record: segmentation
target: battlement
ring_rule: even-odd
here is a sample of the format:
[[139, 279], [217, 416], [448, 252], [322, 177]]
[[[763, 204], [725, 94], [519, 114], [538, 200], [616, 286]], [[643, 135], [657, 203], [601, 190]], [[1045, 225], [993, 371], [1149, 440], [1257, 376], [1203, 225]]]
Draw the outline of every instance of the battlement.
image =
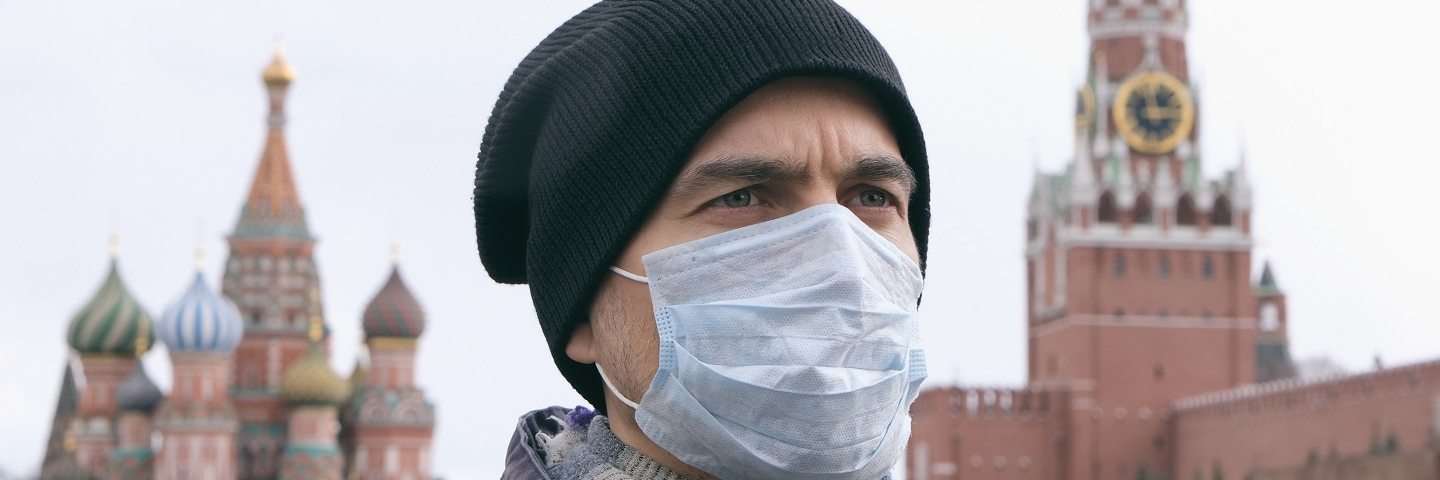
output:
[[946, 413], [952, 418], [975, 417], [1009, 417], [1022, 420], [1035, 419], [1047, 419], [1054, 414], [1063, 410], [1070, 396], [1069, 389], [1061, 387], [1020, 387], [952, 386], [931, 389], [921, 392], [911, 410], [913, 415], [917, 417]]
[[1228, 416], [1234, 413], [1268, 413], [1302, 409], [1315, 409], [1331, 405], [1370, 400], [1440, 387], [1440, 359], [1358, 374], [1350, 374], [1308, 379], [1297, 378], [1244, 386], [1177, 400], [1172, 406], [1175, 413], [1194, 419]]

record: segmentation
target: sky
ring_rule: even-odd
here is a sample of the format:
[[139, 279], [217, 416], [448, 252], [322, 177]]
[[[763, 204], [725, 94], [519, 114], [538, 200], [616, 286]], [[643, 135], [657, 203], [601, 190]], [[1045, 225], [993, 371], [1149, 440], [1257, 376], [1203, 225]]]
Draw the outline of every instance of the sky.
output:
[[[428, 312], [429, 327], [420, 344], [418, 379], [438, 408], [433, 467], [447, 479], [496, 478], [517, 416], [531, 409], [583, 403], [551, 365], [525, 287], [497, 285], [486, 276], [475, 252], [470, 199], [476, 153], [489, 110], [509, 73], [534, 44], [590, 1], [483, 2], [356, 0], [205, 2], [139, 0], [128, 2], [9, 0], [0, 3], [0, 383], [0, 476], [33, 474], [39, 465], [66, 354], [65, 325], [104, 279], [109, 234], [122, 236], [121, 275], [152, 317], [180, 296], [192, 275], [194, 250], [203, 247], [212, 286], [261, 149], [266, 105], [259, 76], [279, 36], [298, 75], [290, 94], [287, 138], [299, 191], [314, 233], [328, 319], [334, 330], [334, 368], [348, 374], [360, 343], [360, 313], [389, 272], [391, 243], [403, 244], [402, 273]], [[1192, 3], [1188, 47], [1199, 110], [1203, 168], [1212, 178], [1246, 157], [1254, 187], [1256, 259], [1270, 260], [1288, 299], [1292, 351], [1297, 359], [1328, 357], [1351, 371], [1370, 369], [1377, 355], [1388, 366], [1440, 357], [1434, 296], [1440, 264], [1431, 210], [1440, 161], [1434, 147], [1440, 124], [1439, 78], [1440, 4], [1425, 1], [1197, 0]], [[1084, 0], [843, 1], [894, 56], [928, 137], [934, 191], [932, 244], [922, 322], [931, 368], [929, 384], [1018, 385], [1024, 382], [1024, 211], [1034, 171], [1058, 172], [1072, 157], [1072, 97], [1085, 75]], [[168, 389], [169, 371], [163, 348], [145, 359], [152, 377]]]

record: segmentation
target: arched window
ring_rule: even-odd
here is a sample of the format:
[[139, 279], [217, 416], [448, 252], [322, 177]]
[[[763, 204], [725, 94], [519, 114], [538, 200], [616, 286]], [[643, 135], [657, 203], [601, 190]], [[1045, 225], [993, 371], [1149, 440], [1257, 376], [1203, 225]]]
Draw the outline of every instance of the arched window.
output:
[[1196, 224], [1196, 206], [1193, 198], [1188, 193], [1181, 196], [1178, 201], [1176, 209], [1176, 224], [1183, 226], [1192, 226]]
[[1113, 223], [1117, 221], [1117, 210], [1115, 197], [1110, 191], [1106, 191], [1100, 196], [1097, 214], [1097, 220], [1101, 223]]
[[1133, 223], [1147, 225], [1152, 223], [1153, 219], [1153, 212], [1152, 203], [1147, 193], [1141, 193], [1136, 199], [1134, 204], [1132, 216]]
[[1222, 195], [1216, 199], [1212, 212], [1212, 225], [1219, 226], [1228, 226], [1232, 225], [1232, 215], [1230, 203], [1226, 197]]

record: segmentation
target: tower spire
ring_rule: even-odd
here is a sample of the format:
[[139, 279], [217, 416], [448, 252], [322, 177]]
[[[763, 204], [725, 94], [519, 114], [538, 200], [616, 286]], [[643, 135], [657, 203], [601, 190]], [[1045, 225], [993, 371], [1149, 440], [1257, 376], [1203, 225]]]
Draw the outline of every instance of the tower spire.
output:
[[295, 76], [295, 70], [283, 59], [283, 48], [277, 43], [273, 59], [263, 72], [262, 77], [268, 94], [270, 111], [267, 122], [269, 127], [266, 141], [239, 221], [234, 234], [243, 237], [283, 237], [309, 239], [309, 233], [294, 181], [283, 130], [286, 122], [284, 110], [289, 87]]
[[120, 235], [116, 232], [112, 232], [109, 239], [108, 248], [109, 257], [113, 260], [117, 260], [121, 252]]

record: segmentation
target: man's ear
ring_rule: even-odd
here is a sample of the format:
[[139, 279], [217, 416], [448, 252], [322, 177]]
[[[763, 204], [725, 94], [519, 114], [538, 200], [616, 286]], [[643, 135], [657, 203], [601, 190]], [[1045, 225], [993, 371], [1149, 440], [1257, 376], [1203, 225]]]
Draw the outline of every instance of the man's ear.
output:
[[566, 347], [566, 354], [570, 359], [580, 363], [591, 364], [596, 362], [594, 347], [594, 339], [593, 330], [589, 321], [577, 325], [571, 334]]

